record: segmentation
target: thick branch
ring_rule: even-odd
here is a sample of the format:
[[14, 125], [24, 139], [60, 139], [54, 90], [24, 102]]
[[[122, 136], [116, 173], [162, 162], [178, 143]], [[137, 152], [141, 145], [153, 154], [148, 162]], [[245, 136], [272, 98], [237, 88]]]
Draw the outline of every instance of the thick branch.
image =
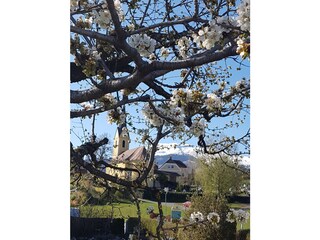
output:
[[142, 79], [141, 80], [141, 75], [137, 72], [136, 72], [131, 75], [127, 77], [112, 80], [108, 81], [103, 81], [99, 83], [98, 87], [94, 87], [90, 89], [81, 91], [76, 91], [72, 90], [70, 91], [71, 103], [80, 103], [99, 98], [103, 96], [104, 94], [109, 93], [115, 92], [125, 88], [131, 89], [135, 89]]
[[71, 32], [80, 34], [84, 36], [86, 36], [100, 40], [105, 41], [114, 45], [116, 45], [116, 38], [112, 36], [107, 35], [96, 32], [95, 31], [85, 30], [81, 28], [73, 26], [70, 26], [70, 30]]
[[83, 117], [92, 115], [93, 114], [104, 112], [122, 106], [126, 104], [137, 102], [147, 102], [150, 98], [150, 96], [149, 95], [145, 95], [140, 97], [131, 99], [124, 99], [120, 101], [116, 104], [111, 106], [105, 107], [105, 106], [90, 110], [72, 111], [71, 112], [71, 118]]
[[155, 61], [150, 64], [150, 68], [156, 70], [174, 70], [192, 67], [198, 66], [212, 62], [218, 61], [228, 57], [238, 55], [236, 52], [236, 48], [235, 46], [231, 46], [219, 52], [218, 52], [214, 49], [206, 51], [203, 53], [185, 60], [178, 61], [172, 62], [165, 62]]

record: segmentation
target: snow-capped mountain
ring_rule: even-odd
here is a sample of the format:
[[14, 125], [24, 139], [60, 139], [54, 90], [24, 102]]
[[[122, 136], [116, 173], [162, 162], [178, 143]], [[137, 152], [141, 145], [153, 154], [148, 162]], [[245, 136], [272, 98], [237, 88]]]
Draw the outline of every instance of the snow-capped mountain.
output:
[[[156, 153], [155, 157], [156, 163], [160, 166], [172, 157], [173, 160], [179, 160], [183, 162], [188, 166], [192, 168], [194, 168], [196, 164], [196, 159], [198, 154], [196, 153], [195, 148], [193, 145], [178, 145], [175, 143], [163, 143], [158, 145], [159, 149]], [[241, 165], [242, 164], [246, 166], [250, 166], [250, 158], [246, 156], [244, 156], [241, 161]]]
[[187, 162], [189, 160], [193, 160], [197, 157], [197, 153], [195, 151], [194, 147], [191, 145], [178, 145], [174, 143], [164, 143], [158, 145], [159, 149], [156, 153], [155, 159], [158, 165], [162, 165], [165, 162], [171, 157], [175, 160], [179, 160], [183, 162]]

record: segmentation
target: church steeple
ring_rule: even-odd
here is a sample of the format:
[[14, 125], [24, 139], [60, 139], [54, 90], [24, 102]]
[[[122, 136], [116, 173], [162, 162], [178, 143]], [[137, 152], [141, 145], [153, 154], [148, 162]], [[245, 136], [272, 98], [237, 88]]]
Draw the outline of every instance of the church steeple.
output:
[[125, 123], [118, 126], [114, 137], [113, 149], [113, 153], [112, 158], [114, 159], [118, 156], [125, 151], [129, 149], [130, 138], [129, 135], [128, 131], [126, 127], [126, 123]]

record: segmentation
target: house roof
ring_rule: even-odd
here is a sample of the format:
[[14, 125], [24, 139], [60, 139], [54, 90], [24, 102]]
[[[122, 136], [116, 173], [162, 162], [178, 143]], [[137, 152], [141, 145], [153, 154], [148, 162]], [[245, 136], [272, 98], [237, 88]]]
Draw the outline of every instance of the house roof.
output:
[[168, 161], [165, 162], [162, 166], [167, 163], [170, 163], [178, 165], [178, 167], [183, 168], [187, 168], [187, 167], [182, 161], [178, 160], [174, 160], [170, 157]]
[[147, 152], [145, 148], [146, 147], [140, 146], [142, 147], [133, 148], [135, 149], [130, 149], [120, 154], [116, 159], [118, 161], [128, 161], [141, 160], [145, 160], [146, 156], [147, 156]]

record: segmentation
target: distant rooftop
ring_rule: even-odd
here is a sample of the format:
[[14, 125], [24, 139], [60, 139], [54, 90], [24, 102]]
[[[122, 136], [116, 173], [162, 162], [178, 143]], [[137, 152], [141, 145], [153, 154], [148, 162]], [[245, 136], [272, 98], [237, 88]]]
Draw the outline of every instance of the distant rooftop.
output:
[[166, 163], [169, 163], [176, 164], [181, 168], [187, 168], [187, 167], [182, 161], [178, 160], [173, 160], [170, 156], [169, 160], [166, 161], [163, 165]]

